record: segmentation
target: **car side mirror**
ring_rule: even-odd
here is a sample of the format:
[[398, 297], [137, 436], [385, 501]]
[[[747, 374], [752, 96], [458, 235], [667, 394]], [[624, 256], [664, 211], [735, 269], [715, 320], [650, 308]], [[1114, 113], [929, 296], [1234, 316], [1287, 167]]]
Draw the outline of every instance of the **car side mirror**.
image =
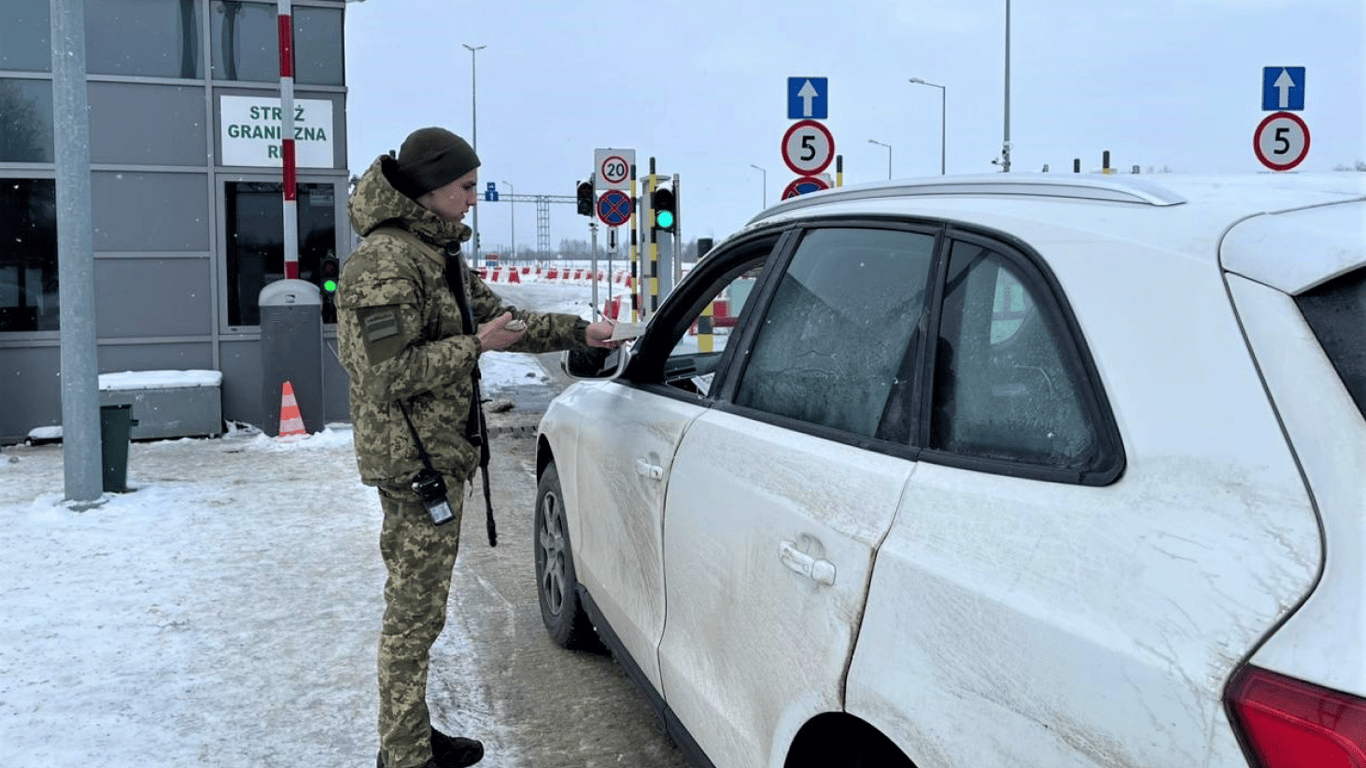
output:
[[582, 379], [592, 379], [609, 378], [617, 372], [621, 359], [621, 349], [591, 348], [568, 350], [563, 355], [561, 361], [562, 370], [571, 377]]

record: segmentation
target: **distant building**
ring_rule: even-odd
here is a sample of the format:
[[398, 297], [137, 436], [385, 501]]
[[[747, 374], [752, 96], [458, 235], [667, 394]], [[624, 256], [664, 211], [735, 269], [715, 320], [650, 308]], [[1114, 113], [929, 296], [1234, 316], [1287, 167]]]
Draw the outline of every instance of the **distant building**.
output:
[[[99, 0], [85, 4], [99, 372], [202, 369], [222, 371], [222, 418], [263, 424], [259, 290], [283, 276], [283, 214], [279, 146], [278, 3], [229, 0]], [[0, 444], [18, 442], [33, 428], [59, 424], [61, 419], [53, 109], [49, 0], [5, 0], [0, 5]], [[350, 251], [352, 240], [345, 214], [348, 184], [343, 36], [345, 3], [340, 0], [293, 0], [293, 20], [299, 187], [298, 222], [300, 279], [320, 283], [320, 272]], [[335, 357], [335, 314], [330, 295], [323, 293], [323, 420], [347, 420], [346, 378]]]

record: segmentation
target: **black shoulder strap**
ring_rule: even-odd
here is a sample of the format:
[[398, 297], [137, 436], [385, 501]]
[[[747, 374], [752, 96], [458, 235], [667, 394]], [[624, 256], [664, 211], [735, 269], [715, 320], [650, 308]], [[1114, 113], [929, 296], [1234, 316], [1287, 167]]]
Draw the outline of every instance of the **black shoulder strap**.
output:
[[[372, 231], [370, 235], [388, 235], [403, 241], [446, 265], [445, 274], [447, 283], [455, 298], [460, 311], [464, 333], [470, 335], [477, 332], [465, 277], [463, 260], [458, 252], [443, 254], [412, 232], [398, 227], [381, 227]], [[490, 546], [496, 546], [496, 525], [493, 514], [489, 476], [490, 453], [487, 427], [482, 408], [481, 375], [477, 360], [472, 372], [473, 384], [470, 411], [467, 422], [467, 439], [479, 449], [481, 478], [486, 505], [486, 522]], [[409, 424], [424, 462], [430, 467], [425, 451], [410, 420]], [[404, 416], [409, 419], [405, 409]]]

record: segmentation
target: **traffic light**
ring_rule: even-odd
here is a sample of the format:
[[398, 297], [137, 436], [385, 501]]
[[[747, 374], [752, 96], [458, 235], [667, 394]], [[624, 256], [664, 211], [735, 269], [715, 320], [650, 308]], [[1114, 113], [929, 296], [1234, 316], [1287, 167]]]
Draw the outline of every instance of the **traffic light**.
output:
[[577, 214], [591, 217], [594, 213], [594, 193], [593, 184], [587, 181], [578, 183], [577, 190]]
[[319, 275], [319, 286], [325, 294], [335, 294], [338, 288], [339, 266], [339, 261], [330, 253], [321, 260]]
[[665, 187], [655, 188], [651, 198], [654, 220], [652, 224], [656, 228], [673, 232], [677, 222], [676, 199], [672, 189]]

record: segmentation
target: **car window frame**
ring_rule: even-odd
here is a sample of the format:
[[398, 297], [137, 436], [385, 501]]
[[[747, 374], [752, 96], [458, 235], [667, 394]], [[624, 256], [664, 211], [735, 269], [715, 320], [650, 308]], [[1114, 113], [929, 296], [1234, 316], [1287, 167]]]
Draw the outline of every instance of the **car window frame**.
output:
[[[895, 216], [847, 216], [812, 217], [790, 223], [781, 250], [766, 268], [763, 288], [750, 318], [767, 317], [778, 288], [806, 234], [816, 230], [839, 229], [876, 229], [932, 236], [934, 240], [925, 299], [915, 333], [905, 354], [914, 358], [917, 366], [922, 358], [925, 334], [932, 305], [943, 240], [944, 222], [919, 220]], [[726, 369], [726, 379], [715, 389], [716, 399], [712, 407], [776, 426], [868, 450], [914, 460], [921, 449], [910, 442], [890, 439], [884, 436], [887, 416], [892, 404], [891, 398], [872, 436], [865, 436], [741, 405], [736, 402], [736, 395], [760, 325], [751, 319], [740, 338], [732, 341], [736, 349], [734, 354], [744, 356]], [[914, 400], [908, 400], [920, 379], [917, 373], [910, 385], [893, 396], [915, 418], [919, 411]]]
[[[633, 343], [634, 348], [617, 380], [622, 383], [674, 398], [709, 406], [715, 403], [740, 346], [746, 341], [751, 319], [765, 303], [771, 273], [789, 235], [787, 227], [760, 229], [723, 244], [700, 260], [648, 320], [648, 326], [640, 338]], [[732, 280], [729, 273], [760, 254], [766, 247], [768, 252], [764, 268], [755, 285], [751, 299], [754, 303], [732, 331], [714, 371], [713, 385], [705, 395], [692, 394], [667, 382], [664, 375], [666, 365], [677, 341], [701, 311], [722, 283]]]
[[1014, 268], [1023, 286], [1034, 296], [1036, 308], [1049, 314], [1059, 331], [1058, 350], [1060, 360], [1077, 379], [1077, 391], [1083, 414], [1095, 428], [1098, 445], [1097, 459], [1093, 467], [1083, 470], [1025, 463], [1006, 459], [966, 455], [930, 447], [931, 413], [934, 401], [934, 380], [937, 351], [935, 344], [925, 343], [915, 389], [916, 421], [912, 433], [921, 460], [952, 467], [1013, 477], [1088, 486], [1110, 485], [1123, 475], [1127, 460], [1119, 428], [1088, 343], [1063, 288], [1045, 259], [1027, 244], [1007, 234], [955, 224], [946, 224], [936, 261], [932, 298], [933, 309], [925, 340], [938, 338], [942, 325], [947, 274], [953, 246], [958, 242], [989, 248]]

